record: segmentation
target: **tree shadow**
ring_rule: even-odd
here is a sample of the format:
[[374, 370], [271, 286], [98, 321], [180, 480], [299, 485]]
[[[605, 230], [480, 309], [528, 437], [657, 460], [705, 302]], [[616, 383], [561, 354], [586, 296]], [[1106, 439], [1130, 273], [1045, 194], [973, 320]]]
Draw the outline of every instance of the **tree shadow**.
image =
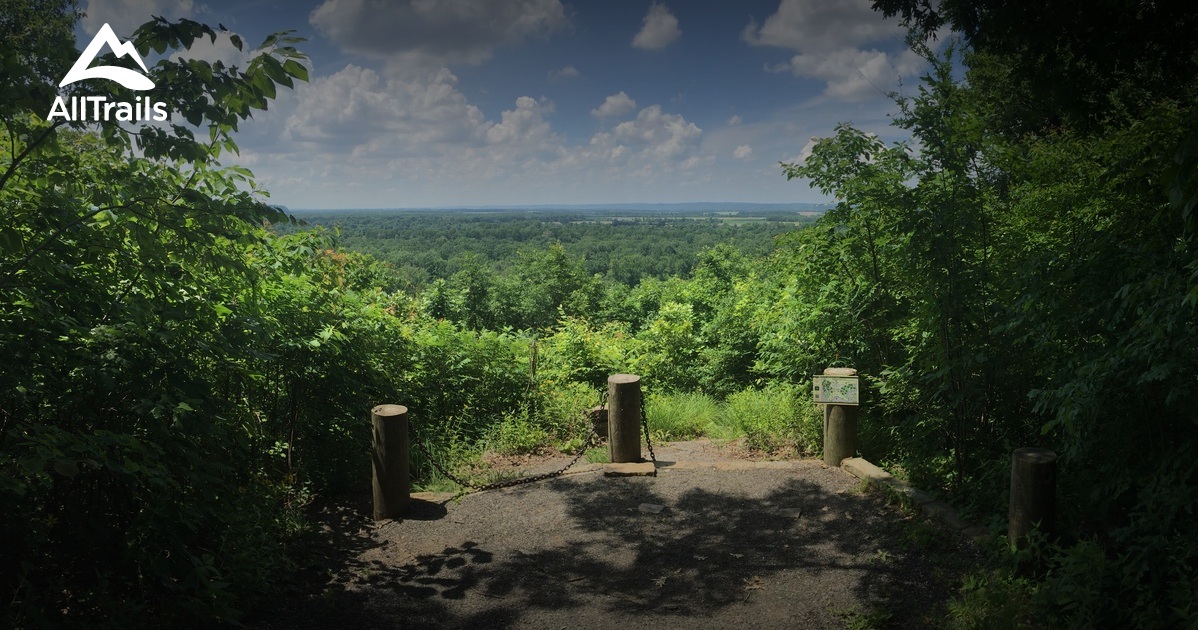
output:
[[[355, 578], [327, 583], [319, 596], [309, 595], [282, 620], [308, 628], [330, 622], [368, 627], [496, 628], [539, 625], [538, 621], [567, 614], [579, 619], [578, 628], [623, 618], [672, 620], [671, 624], [710, 622], [710, 616], [765, 596], [777, 598], [779, 607], [797, 603], [818, 608], [831, 589], [852, 593], [832, 600], [856, 602], [856, 608], [883, 611], [894, 626], [921, 625], [929, 610], [944, 599], [971, 562], [960, 538], [942, 531], [931, 544], [911, 538], [905, 517], [875, 496], [833, 491], [797, 475], [756, 496], [710, 489], [715, 483], [665, 492], [655, 478], [564, 478], [477, 498], [480, 511], [507, 501], [515, 513], [554, 509], [565, 515], [554, 537], [531, 529], [520, 535], [480, 542], [470, 539], [395, 567], [384, 560], [362, 561], [363, 553], [389, 543], [348, 529], [328, 544], [339, 549], [335, 574]], [[641, 506], [665, 506], [656, 513]], [[849, 609], [824, 614], [853, 614]], [[450, 506], [450, 514], [466, 506]]]

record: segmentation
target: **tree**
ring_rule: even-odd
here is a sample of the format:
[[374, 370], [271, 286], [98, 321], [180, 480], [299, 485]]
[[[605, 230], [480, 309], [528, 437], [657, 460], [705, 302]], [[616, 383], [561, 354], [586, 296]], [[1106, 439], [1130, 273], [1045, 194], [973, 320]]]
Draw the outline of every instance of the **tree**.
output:
[[951, 0], [935, 3], [925, 0], [874, 0], [873, 7], [888, 17], [897, 15], [923, 38], [949, 28], [962, 35], [971, 48], [1001, 67], [985, 75], [975, 74], [973, 80], [998, 81], [989, 92], [1008, 106], [1002, 127], [994, 130], [1007, 133], [1037, 132], [1064, 124], [1092, 129], [1103, 126], [1111, 115], [1120, 116], [1141, 110], [1161, 98], [1176, 99], [1188, 98], [1198, 70], [1193, 61], [1198, 45], [1190, 35], [1198, 24], [1198, 13], [1186, 1], [1077, 3], [1064, 1], [1031, 4], [988, 0]]
[[[308, 76], [292, 36], [271, 35], [243, 70], [198, 60], [172, 61], [167, 54], [217, 32], [197, 22], [156, 20], [137, 29], [132, 40], [141, 56], [158, 55], [149, 72], [157, 86], [151, 97], [166, 103], [173, 119], [165, 126], [113, 120], [88, 122], [46, 119], [59, 81], [78, 54], [71, 32], [79, 15], [74, 2], [6, 0], [0, 6], [0, 35], [5, 40], [0, 77], [0, 343], [6, 358], [0, 379], [0, 564], [8, 568], [0, 578], [0, 593], [11, 603], [3, 620], [14, 625], [58, 625], [72, 615], [75, 623], [149, 613], [168, 619], [234, 619], [247, 596], [264, 588], [266, 569], [278, 560], [279, 521], [258, 520], [279, 489], [266, 481], [251, 438], [260, 429], [229, 394], [230, 379], [241, 374], [254, 259], [246, 249], [266, 242], [262, 222], [288, 220], [284, 212], [267, 204], [247, 170], [219, 162], [236, 148], [233, 138], [239, 123], [266, 106], [278, 88]], [[97, 96], [131, 103], [138, 96], [113, 82], [92, 79], [68, 85], [63, 98]]]

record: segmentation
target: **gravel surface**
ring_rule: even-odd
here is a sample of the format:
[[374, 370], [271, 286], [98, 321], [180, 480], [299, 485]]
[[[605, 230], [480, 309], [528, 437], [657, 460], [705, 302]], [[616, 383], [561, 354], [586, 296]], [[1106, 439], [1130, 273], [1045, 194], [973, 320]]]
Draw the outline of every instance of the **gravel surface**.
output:
[[368, 504], [325, 511], [324, 532], [312, 545], [303, 579], [254, 625], [268, 627], [465, 628], [687, 628], [922, 627], [941, 623], [944, 603], [959, 586], [961, 575], [975, 563], [979, 553], [960, 536], [904, 514], [874, 493], [863, 493], [856, 478], [813, 460], [778, 462], [747, 461], [735, 451], [699, 441], [659, 447], [657, 477], [604, 478], [597, 467], [543, 482], [470, 495], [456, 501], [428, 494], [414, 500], [409, 519], [372, 524]]

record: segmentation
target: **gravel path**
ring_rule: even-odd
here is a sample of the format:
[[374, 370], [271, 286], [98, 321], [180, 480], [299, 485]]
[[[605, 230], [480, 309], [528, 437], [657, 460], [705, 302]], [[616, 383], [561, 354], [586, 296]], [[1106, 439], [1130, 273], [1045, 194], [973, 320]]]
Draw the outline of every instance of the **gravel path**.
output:
[[467, 496], [456, 502], [436, 496], [415, 499], [410, 518], [373, 525], [367, 518], [369, 505], [330, 513], [305, 584], [297, 585], [280, 610], [267, 612], [268, 627], [463, 628], [787, 628], [860, 626], [913, 627], [939, 625], [945, 603], [978, 553], [954, 533], [904, 515], [873, 493], [861, 493], [857, 479], [813, 460], [781, 462], [745, 461], [707, 441], [663, 446], [658, 449], [658, 477], [607, 478], [595, 467], [549, 481]]

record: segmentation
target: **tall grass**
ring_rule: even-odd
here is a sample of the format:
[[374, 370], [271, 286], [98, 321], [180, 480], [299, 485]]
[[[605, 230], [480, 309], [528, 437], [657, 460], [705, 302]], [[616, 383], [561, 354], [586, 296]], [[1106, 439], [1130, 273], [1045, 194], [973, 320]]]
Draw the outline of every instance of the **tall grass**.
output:
[[721, 404], [709, 396], [699, 393], [671, 393], [646, 396], [646, 412], [649, 427], [654, 439], [666, 441], [671, 440], [687, 440], [705, 436], [715, 438], [732, 438], [738, 435], [736, 429], [725, 422]]
[[770, 383], [763, 389], [748, 388], [735, 393], [728, 397], [724, 411], [727, 423], [740, 429], [746, 437], [748, 447], [759, 450], [776, 451], [792, 448], [801, 453], [815, 454], [820, 450], [822, 427], [822, 416], [816, 407], [812, 404], [809, 391], [797, 385], [782, 383]]

